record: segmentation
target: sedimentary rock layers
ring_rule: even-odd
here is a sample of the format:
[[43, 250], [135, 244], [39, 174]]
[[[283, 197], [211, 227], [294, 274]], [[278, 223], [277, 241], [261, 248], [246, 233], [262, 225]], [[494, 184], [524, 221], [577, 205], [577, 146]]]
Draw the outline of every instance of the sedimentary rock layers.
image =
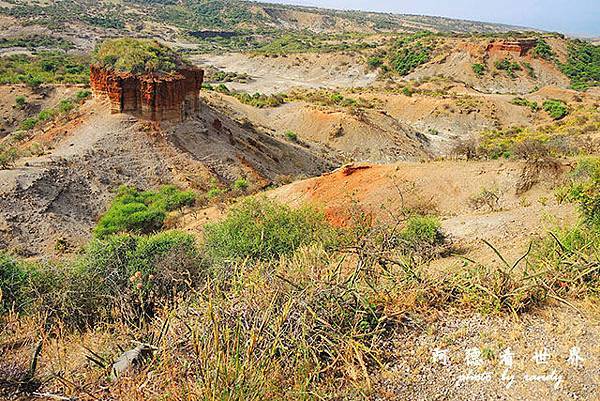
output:
[[164, 120], [183, 120], [188, 115], [198, 110], [199, 104], [199, 93], [203, 80], [203, 70], [192, 68], [182, 69], [172, 74], [149, 74], [137, 75], [129, 73], [123, 73], [106, 70], [95, 66], [91, 66], [91, 86], [95, 96], [104, 96], [109, 99], [112, 113], [130, 113], [148, 119], [157, 121]]

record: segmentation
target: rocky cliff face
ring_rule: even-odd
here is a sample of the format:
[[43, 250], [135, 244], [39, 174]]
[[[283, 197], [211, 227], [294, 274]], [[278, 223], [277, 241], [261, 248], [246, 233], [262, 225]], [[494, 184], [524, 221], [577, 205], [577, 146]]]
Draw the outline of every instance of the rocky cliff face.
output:
[[109, 71], [92, 65], [90, 79], [92, 90], [96, 96], [107, 97], [110, 101], [112, 113], [129, 113], [147, 119], [156, 121], [165, 120], [183, 120], [192, 113], [198, 111], [199, 105], [199, 93], [203, 80], [203, 70], [194, 68], [182, 69], [176, 73], [165, 75], [149, 74], [139, 75]]
[[531, 49], [537, 45], [537, 39], [516, 39], [518, 40], [506, 41], [494, 41], [488, 45], [486, 51], [489, 52], [502, 52], [515, 53], [519, 56], [523, 56]]

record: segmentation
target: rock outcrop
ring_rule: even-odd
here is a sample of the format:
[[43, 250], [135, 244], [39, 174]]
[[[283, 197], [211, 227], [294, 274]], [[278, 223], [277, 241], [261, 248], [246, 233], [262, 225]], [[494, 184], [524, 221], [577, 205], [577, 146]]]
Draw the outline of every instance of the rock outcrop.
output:
[[176, 72], [167, 74], [147, 74], [139, 75], [108, 70], [92, 65], [90, 80], [92, 90], [96, 96], [109, 98], [112, 113], [129, 113], [147, 119], [155, 121], [168, 120], [182, 120], [199, 109], [199, 93], [203, 80], [203, 70], [195, 68], [189, 68], [181, 69]]
[[537, 39], [533, 38], [534, 39], [521, 39], [501, 41], [495, 41], [490, 43], [487, 47], [486, 52], [502, 52], [515, 53], [519, 56], [523, 56], [531, 49], [535, 47], [537, 43]]

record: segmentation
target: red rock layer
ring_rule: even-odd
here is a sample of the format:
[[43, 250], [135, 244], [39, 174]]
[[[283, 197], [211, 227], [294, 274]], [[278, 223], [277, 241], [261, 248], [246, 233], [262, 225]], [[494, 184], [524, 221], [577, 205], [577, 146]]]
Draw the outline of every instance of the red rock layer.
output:
[[529, 50], [536, 46], [538, 40], [534, 39], [519, 39], [521, 40], [507, 41], [498, 41], [490, 43], [487, 47], [486, 51], [491, 52], [505, 52], [516, 53], [520, 56], [524, 56]]
[[123, 73], [111, 71], [92, 65], [90, 80], [92, 90], [96, 96], [106, 96], [110, 101], [112, 113], [130, 113], [146, 119], [157, 121], [164, 120], [183, 120], [188, 115], [199, 110], [199, 93], [203, 80], [203, 70], [195, 68], [182, 69], [173, 74], [163, 75], [152, 74], [136, 75], [129, 73]]

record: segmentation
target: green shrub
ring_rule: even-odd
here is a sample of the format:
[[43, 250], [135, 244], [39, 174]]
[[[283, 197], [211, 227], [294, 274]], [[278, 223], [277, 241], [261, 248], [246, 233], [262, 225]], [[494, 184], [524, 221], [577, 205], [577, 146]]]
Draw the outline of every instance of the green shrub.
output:
[[34, 128], [37, 124], [38, 123], [38, 119], [33, 117], [30, 117], [21, 122], [20, 127], [20, 129], [25, 130], [29, 130]]
[[476, 75], [481, 76], [483, 76], [485, 72], [485, 67], [484, 65], [479, 63], [474, 63], [476, 64], [472, 64], [472, 69]]
[[83, 100], [91, 96], [91, 91], [89, 90], [81, 90], [77, 92], [75, 96], [75, 99], [79, 101]]
[[427, 32], [420, 32], [402, 38], [396, 41], [389, 53], [390, 63], [393, 68], [401, 75], [406, 75], [429, 60], [433, 51], [433, 47], [430, 41], [430, 37], [431, 33]]
[[584, 90], [591, 87], [600, 85], [600, 46], [584, 41], [575, 40], [569, 45], [567, 62], [559, 64], [561, 71], [571, 79], [571, 87], [577, 90]]
[[553, 60], [555, 56], [553, 51], [549, 44], [542, 38], [538, 38], [536, 45], [533, 49], [531, 53], [533, 57], [540, 58], [547, 60]]
[[530, 63], [526, 62], [521, 62], [522, 65], [526, 70], [530, 78], [534, 79], [537, 77], [533, 68]]
[[155, 40], [126, 38], [119, 38], [106, 40], [95, 49], [93, 59], [94, 63], [104, 68], [124, 72], [139, 73], [147, 73], [151, 72], [162, 73], [169, 73], [188, 63], [182, 60], [180, 56], [168, 47], [161, 44]]
[[278, 257], [294, 252], [298, 247], [315, 242], [322, 242], [325, 246], [333, 241], [335, 237], [335, 232], [327, 223], [321, 213], [309, 207], [294, 209], [264, 198], [249, 198], [237, 204], [230, 210], [226, 219], [219, 223], [209, 224], [205, 227], [205, 252], [214, 260], [230, 260], [247, 258], [264, 260]]
[[156, 307], [176, 300], [179, 294], [186, 291], [204, 278], [204, 268], [194, 239], [191, 235], [174, 231], [169, 231], [147, 237], [127, 235], [114, 235], [101, 240], [95, 239], [87, 246], [80, 257], [65, 263], [26, 262], [0, 252], [0, 314], [12, 309], [21, 313], [44, 311], [47, 323], [57, 319], [70, 326], [82, 327], [93, 326], [97, 323], [117, 319], [136, 324], [145, 319], [152, 317]]
[[122, 307], [121, 313], [126, 313], [123, 317], [135, 320], [141, 317], [151, 317], [155, 304], [166, 301], [174, 301], [175, 296], [202, 278], [202, 262], [195, 240], [190, 234], [173, 231], [168, 231], [149, 236], [137, 236], [125, 234], [109, 236], [101, 240], [96, 238], [87, 247], [83, 256], [77, 263], [79, 272], [96, 284], [92, 293], [108, 298], [103, 302], [97, 300], [108, 315], [113, 303]]
[[437, 218], [429, 216], [411, 216], [406, 222], [405, 226], [400, 233], [401, 238], [405, 241], [412, 247], [432, 246], [443, 242], [444, 237], [441, 230], [441, 226], [439, 221]]
[[18, 158], [19, 154], [18, 150], [14, 147], [10, 146], [6, 147], [0, 144], [0, 168], [6, 168], [12, 165], [15, 161]]
[[563, 101], [559, 100], [546, 100], [543, 104], [543, 109], [555, 120], [559, 120], [566, 116], [568, 113], [567, 105]]
[[275, 94], [267, 95], [259, 93], [258, 92], [252, 95], [244, 92], [230, 92], [228, 89], [223, 91], [218, 90], [223, 93], [232, 95], [242, 103], [250, 105], [254, 107], [260, 108], [271, 107], [276, 107], [280, 105], [285, 103], [285, 96], [280, 94]]
[[0, 315], [10, 310], [14, 310], [19, 311], [23, 309], [32, 302], [27, 286], [30, 280], [31, 269], [24, 263], [19, 261], [5, 253], [0, 252]]
[[567, 194], [567, 199], [577, 204], [585, 223], [600, 230], [600, 158], [594, 157], [589, 157], [580, 161], [572, 174], [572, 179]]
[[298, 137], [296, 133], [294, 131], [288, 130], [285, 133], [286, 138], [291, 141], [293, 142], [297, 142], [298, 141]]
[[196, 199], [194, 193], [189, 191], [181, 191], [173, 186], [164, 186], [158, 192], [150, 191], [141, 192], [132, 187], [122, 186], [108, 210], [100, 219], [94, 230], [96, 238], [103, 238], [109, 235], [121, 232], [131, 232], [147, 234], [160, 230], [163, 226], [167, 213], [181, 207], [192, 205]]
[[15, 103], [17, 107], [21, 109], [26, 105], [27, 101], [26, 97], [24, 96], [17, 96], [15, 99]]
[[369, 66], [370, 67], [375, 69], [380, 67], [383, 65], [383, 61], [380, 57], [374, 56], [368, 58], [367, 63]]
[[47, 109], [40, 111], [37, 117], [38, 122], [44, 122], [49, 120], [53, 118], [58, 114], [57, 110], [53, 109]]
[[521, 66], [516, 62], [508, 58], [504, 58], [503, 60], [496, 61], [495, 63], [495, 67], [497, 70], [501, 70], [506, 71], [510, 78], [516, 78], [515, 71], [519, 71], [521, 70]]
[[76, 107], [75, 106], [71, 100], [63, 100], [59, 103], [58, 107], [58, 111], [61, 113], [67, 113], [74, 109]]
[[249, 185], [247, 180], [243, 178], [238, 178], [233, 184], [233, 188], [236, 190], [244, 192], [247, 190]]
[[43, 84], [66, 83], [85, 84], [89, 82], [89, 58], [86, 56], [66, 54], [63, 52], [51, 52], [43, 51], [31, 56], [21, 54], [6, 56], [0, 58], [0, 84], [16, 84], [23, 83], [35, 88]]
[[539, 110], [539, 106], [537, 102], [533, 101], [530, 101], [524, 98], [520, 97], [516, 97], [512, 99], [510, 103], [516, 105], [520, 106], [529, 107], [533, 113]]

